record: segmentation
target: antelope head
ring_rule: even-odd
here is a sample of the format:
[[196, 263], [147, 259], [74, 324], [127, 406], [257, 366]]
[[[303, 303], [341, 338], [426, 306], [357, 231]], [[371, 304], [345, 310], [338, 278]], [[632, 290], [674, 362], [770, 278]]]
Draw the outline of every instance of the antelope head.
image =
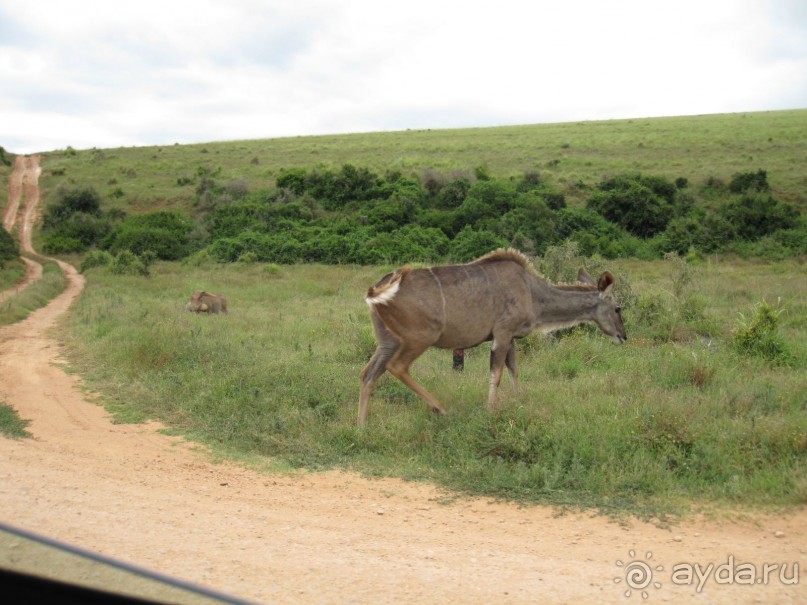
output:
[[615, 281], [611, 273], [607, 271], [603, 272], [596, 284], [586, 271], [581, 268], [578, 273], [578, 281], [584, 284], [597, 287], [599, 295], [594, 314], [593, 320], [602, 332], [613, 339], [615, 343], [622, 344], [628, 340], [621, 315], [621, 308], [614, 294]]

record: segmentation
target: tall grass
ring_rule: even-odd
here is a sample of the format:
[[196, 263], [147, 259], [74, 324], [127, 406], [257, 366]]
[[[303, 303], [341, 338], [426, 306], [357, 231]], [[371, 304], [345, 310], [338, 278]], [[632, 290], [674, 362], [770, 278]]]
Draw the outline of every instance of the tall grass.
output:
[[[158, 263], [150, 279], [111, 275], [99, 268], [88, 271], [88, 287], [62, 328], [73, 366], [121, 419], [156, 418], [229, 454], [269, 456], [303, 468], [346, 468], [364, 473], [433, 481], [453, 489], [526, 501], [630, 511], [667, 512], [690, 500], [745, 505], [789, 505], [807, 502], [807, 375], [804, 371], [807, 313], [803, 269], [799, 264], [707, 263], [698, 274], [697, 293], [704, 300], [695, 313], [681, 314], [670, 290], [670, 262], [633, 262], [609, 267], [618, 278], [627, 275], [638, 298], [625, 312], [629, 343], [619, 348], [594, 330], [582, 328], [556, 338], [530, 337], [520, 344], [521, 396], [517, 402], [503, 383], [499, 410], [492, 415], [484, 411], [488, 369], [487, 346], [468, 351], [464, 373], [452, 372], [450, 351], [429, 350], [412, 368], [417, 380], [444, 403], [450, 415], [436, 418], [415, 395], [388, 375], [382, 378], [373, 399], [369, 424], [363, 431], [355, 427], [359, 372], [375, 347], [362, 292], [389, 268], [326, 267], [313, 265], [284, 267], [236, 266], [190, 268]], [[792, 301], [778, 328], [794, 357], [794, 365], [786, 366], [738, 352], [729, 342], [739, 314], [759, 300], [779, 297]], [[230, 308], [228, 315], [195, 315], [182, 310], [191, 291], [202, 288], [226, 294]]]
[[26, 268], [23, 262], [18, 259], [14, 259], [6, 262], [0, 269], [0, 292], [13, 288], [16, 284], [22, 280], [26, 272]]
[[38, 258], [37, 260], [43, 264], [43, 274], [41, 278], [11, 297], [0, 303], [0, 325], [9, 324], [24, 319], [32, 312], [44, 306], [61, 292], [66, 286], [67, 282], [58, 265], [54, 262]]

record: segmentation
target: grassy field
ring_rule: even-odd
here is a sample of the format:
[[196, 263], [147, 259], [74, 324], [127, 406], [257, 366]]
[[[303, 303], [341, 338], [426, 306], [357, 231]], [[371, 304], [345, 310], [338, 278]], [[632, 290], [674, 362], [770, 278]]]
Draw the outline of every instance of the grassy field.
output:
[[[43, 264], [43, 277], [20, 292], [0, 303], [0, 325], [8, 324], [25, 319], [31, 312], [44, 306], [65, 288], [67, 281], [56, 263], [39, 258], [36, 259]], [[0, 272], [0, 282], [11, 279], [10, 275], [18, 275], [11, 264], [6, 270]]]
[[24, 264], [20, 259], [15, 259], [5, 263], [3, 267], [0, 270], [0, 292], [11, 288], [24, 277], [26, 269]]
[[[807, 503], [807, 285], [803, 260], [764, 262], [711, 257], [697, 267], [671, 260], [593, 262], [621, 279], [629, 343], [619, 348], [594, 330], [580, 328], [555, 338], [531, 337], [519, 343], [522, 395], [517, 402], [503, 383], [499, 410], [491, 415], [484, 411], [488, 380], [488, 346], [467, 352], [465, 372], [452, 372], [450, 351], [430, 351], [415, 363], [413, 373], [450, 411], [446, 418], [434, 417], [416, 396], [388, 375], [379, 381], [366, 430], [355, 428], [360, 371], [375, 348], [363, 292], [390, 267], [240, 264], [196, 266], [157, 262], [150, 278], [111, 275], [103, 267], [89, 270], [86, 290], [60, 328], [72, 365], [122, 422], [158, 418], [177, 432], [208, 443], [223, 455], [292, 467], [352, 469], [361, 473], [431, 481], [462, 492], [559, 505], [593, 507], [617, 513], [658, 515], [711, 505], [746, 507], [788, 506]], [[191, 212], [199, 171], [212, 171], [220, 181], [244, 181], [250, 189], [271, 188], [283, 168], [354, 164], [382, 173], [390, 169], [413, 175], [471, 173], [480, 166], [495, 178], [537, 171], [564, 192], [570, 205], [580, 205], [604, 176], [636, 171], [701, 184], [712, 177], [727, 182], [737, 172], [765, 169], [775, 196], [807, 212], [807, 110], [457, 130], [434, 130], [292, 138], [156, 147], [52, 151], [44, 154], [41, 183], [47, 203], [60, 187], [95, 186], [104, 206], [135, 213], [167, 208]], [[228, 315], [198, 316], [184, 312], [184, 303], [195, 288], [226, 293], [232, 311]], [[46, 269], [45, 300], [60, 289], [52, 269]], [[0, 192], [4, 195], [9, 169], [0, 166]]]
[[636, 171], [671, 178], [684, 177], [699, 185], [712, 176], [728, 182], [734, 173], [766, 169], [776, 197], [807, 211], [807, 177], [804, 172], [807, 110], [770, 112], [607, 121], [450, 130], [427, 130], [324, 136], [316, 136], [154, 147], [54, 151], [45, 154], [42, 183], [51, 194], [60, 185], [93, 185], [109, 206], [137, 212], [162, 208], [188, 209], [194, 196], [194, 180], [200, 167], [218, 171], [221, 181], [242, 180], [251, 188], [272, 188], [281, 168], [324, 166], [337, 168], [348, 162], [382, 173], [391, 168], [407, 174], [470, 172], [483, 165], [492, 176], [506, 177], [536, 170], [563, 189], [571, 205], [579, 203], [604, 176]]
[[[807, 336], [807, 282], [800, 262], [757, 263], [714, 259], [692, 270], [672, 260], [653, 262], [624, 261], [607, 267], [630, 285], [625, 315], [630, 342], [620, 348], [594, 330], [577, 329], [559, 338], [530, 337], [520, 343], [522, 397], [516, 402], [504, 382], [499, 412], [489, 416], [484, 410], [488, 379], [488, 346], [468, 351], [464, 373], [452, 372], [450, 351], [431, 350], [414, 364], [413, 375], [442, 401], [450, 415], [435, 418], [424, 403], [387, 374], [374, 395], [368, 427], [355, 428], [359, 372], [375, 347], [362, 292], [389, 267], [236, 265], [187, 268], [179, 264], [159, 263], [150, 279], [113, 276], [98, 268], [88, 271], [88, 287], [62, 329], [72, 365], [122, 421], [156, 418], [230, 456], [271, 458], [295, 468], [345, 468], [368, 474], [432, 481], [461, 492], [638, 514], [662, 514], [715, 503], [740, 507], [781, 506], [807, 503], [807, 378], [804, 343]], [[773, 333], [779, 348], [768, 357], [732, 346], [734, 329], [753, 318], [755, 305], [764, 300], [780, 310], [780, 324]], [[192, 290], [200, 288], [227, 294], [230, 314], [209, 316], [186, 313], [183, 306]]]

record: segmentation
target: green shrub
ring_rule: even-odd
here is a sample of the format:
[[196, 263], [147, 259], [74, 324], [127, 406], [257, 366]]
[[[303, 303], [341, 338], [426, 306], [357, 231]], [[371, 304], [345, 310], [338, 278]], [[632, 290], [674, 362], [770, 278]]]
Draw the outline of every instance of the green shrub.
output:
[[516, 247], [527, 253], [542, 253], [548, 244], [556, 239], [556, 215], [537, 192], [531, 191], [519, 194], [512, 202], [512, 209], [505, 213], [497, 222], [495, 228], [496, 233], [508, 240]]
[[676, 190], [674, 185], [658, 177], [645, 177], [634, 175], [613, 178], [601, 183], [600, 190], [587, 200], [587, 208], [595, 211], [608, 220], [622, 227], [632, 234], [642, 237], [650, 237], [664, 230], [674, 214], [672, 199]]
[[100, 266], [107, 266], [111, 264], [113, 260], [113, 256], [109, 252], [102, 250], [92, 250], [86, 254], [80, 266], [80, 272], [83, 273], [89, 269]]
[[746, 172], [735, 174], [732, 178], [729, 184], [729, 191], [733, 193], [742, 193], [750, 191], [765, 192], [771, 190], [767, 181], [767, 171], [760, 169], [756, 173], [750, 172]]
[[127, 218], [113, 229], [104, 240], [102, 246], [114, 253], [127, 250], [136, 254], [141, 254], [148, 250], [154, 252], [161, 260], [179, 260], [189, 254], [189, 237], [194, 226], [186, 219], [177, 213], [169, 211], [156, 212]]
[[84, 188], [62, 189], [57, 193], [57, 202], [46, 208], [43, 219], [43, 252], [54, 254], [80, 252], [98, 244], [110, 232], [113, 215], [103, 216], [100, 207], [100, 198], [93, 188], [85, 187]]
[[100, 197], [94, 188], [90, 187], [71, 188], [58, 191], [56, 203], [47, 207], [43, 219], [43, 229], [58, 229], [62, 223], [76, 213], [94, 216], [100, 216]]
[[213, 240], [225, 237], [233, 237], [245, 231], [260, 231], [264, 230], [265, 225], [260, 216], [266, 205], [257, 204], [253, 202], [243, 202], [245, 203], [222, 205], [216, 206], [208, 216], [205, 222], [210, 235]]
[[47, 254], [64, 254], [80, 252], [86, 250], [86, 245], [78, 238], [61, 235], [57, 233], [52, 234], [44, 234], [42, 242], [42, 250]]
[[739, 198], [725, 203], [718, 210], [719, 215], [736, 229], [737, 236], [749, 240], [755, 240], [779, 230], [796, 228], [800, 214], [798, 210], [792, 206], [764, 193], [746, 193]]
[[348, 202], [369, 200], [380, 196], [380, 178], [366, 168], [357, 168], [350, 164], [345, 164], [339, 172], [333, 172], [329, 170], [315, 170], [308, 173], [305, 178], [305, 190], [321, 203], [327, 209], [334, 210], [344, 207]]
[[263, 270], [266, 276], [272, 278], [278, 278], [282, 276], [282, 269], [278, 264], [274, 263], [269, 263], [264, 266]]
[[5, 262], [19, 256], [19, 249], [13, 237], [0, 224], [0, 267], [2, 267]]
[[467, 225], [452, 241], [449, 248], [449, 255], [454, 261], [461, 262], [467, 262], [475, 259], [495, 249], [508, 246], [509, 242], [496, 234], [489, 231], [476, 231]]
[[447, 254], [450, 242], [447, 236], [440, 230], [433, 228], [426, 228], [416, 225], [407, 225], [402, 228], [386, 233], [380, 233], [368, 240], [365, 245], [358, 248], [356, 257], [349, 261], [364, 264], [400, 263], [413, 261], [432, 262], [442, 260]]
[[375, 203], [367, 215], [367, 223], [373, 226], [380, 231], [392, 231], [411, 222], [414, 218], [417, 210], [417, 205], [415, 201], [405, 197], [392, 196], [392, 198]]
[[488, 165], [483, 164], [478, 166], [474, 170], [474, 175], [478, 181], [487, 181], [492, 180], [492, 177], [487, 166]]
[[259, 259], [256, 253], [252, 251], [246, 251], [239, 256], [236, 262], [244, 264], [250, 264], [255, 263], [259, 261]]
[[448, 182], [444, 185], [437, 196], [439, 206], [443, 208], [457, 208], [464, 202], [472, 185], [470, 179], [465, 177], [461, 177]]
[[785, 362], [788, 358], [788, 352], [778, 332], [780, 317], [784, 310], [778, 305], [772, 306], [763, 300], [754, 306], [748, 318], [741, 313], [731, 338], [732, 347], [742, 354], [762, 357], [771, 361]]
[[111, 274], [122, 275], [149, 276], [150, 272], [150, 261], [154, 258], [147, 255], [143, 257], [137, 255], [128, 250], [121, 250], [113, 259], [109, 266]]
[[556, 212], [556, 236], [559, 241], [570, 239], [581, 233], [588, 233], [598, 238], [603, 237], [617, 238], [626, 233], [619, 226], [607, 220], [595, 212], [589, 209], [567, 207]]
[[303, 168], [295, 168], [291, 169], [282, 169], [276, 181], [277, 188], [287, 189], [300, 196], [305, 191], [306, 185], [306, 170]]
[[516, 191], [507, 183], [496, 181], [479, 181], [471, 187], [463, 203], [455, 212], [455, 224], [458, 230], [466, 226], [476, 226], [479, 221], [486, 218], [498, 218], [512, 208], [516, 197]]

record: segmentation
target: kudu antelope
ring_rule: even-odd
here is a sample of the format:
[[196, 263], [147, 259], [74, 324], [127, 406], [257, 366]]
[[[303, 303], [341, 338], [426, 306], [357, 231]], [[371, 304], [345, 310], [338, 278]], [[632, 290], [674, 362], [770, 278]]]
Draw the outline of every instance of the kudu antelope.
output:
[[491, 375], [487, 406], [490, 411], [494, 409], [497, 390], [505, 365], [512, 380], [514, 392], [518, 396], [516, 352], [513, 338], [524, 337], [534, 330], [548, 332], [586, 322], [594, 322], [601, 331], [620, 344], [627, 340], [618, 304], [614, 295], [614, 277], [605, 271], [596, 284], [583, 268], [578, 274], [579, 285], [552, 285], [529, 270], [526, 256], [513, 249], [499, 249], [467, 264], [416, 269], [406, 266], [388, 274], [368, 290], [366, 297], [378, 347], [360, 375], [361, 384], [358, 415], [359, 427], [367, 421], [370, 398], [379, 377], [387, 370], [427, 402], [436, 413], [445, 414], [445, 410], [433, 395], [416, 383], [409, 373], [409, 366], [429, 347], [460, 349], [473, 347], [485, 341], [491, 341], [490, 362]]

